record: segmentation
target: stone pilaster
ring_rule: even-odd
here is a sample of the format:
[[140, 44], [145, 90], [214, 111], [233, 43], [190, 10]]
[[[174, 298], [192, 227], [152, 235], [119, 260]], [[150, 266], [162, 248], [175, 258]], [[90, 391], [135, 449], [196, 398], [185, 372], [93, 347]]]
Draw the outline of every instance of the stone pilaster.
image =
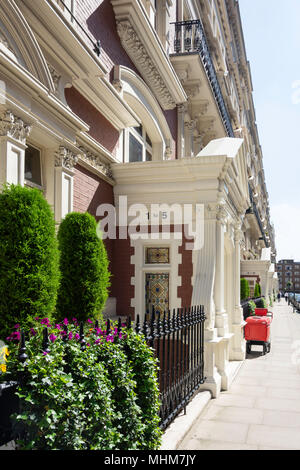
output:
[[24, 185], [25, 161], [26, 140], [29, 136], [31, 131], [31, 126], [26, 123], [12, 112], [7, 109], [0, 117], [0, 185], [7, 183]]

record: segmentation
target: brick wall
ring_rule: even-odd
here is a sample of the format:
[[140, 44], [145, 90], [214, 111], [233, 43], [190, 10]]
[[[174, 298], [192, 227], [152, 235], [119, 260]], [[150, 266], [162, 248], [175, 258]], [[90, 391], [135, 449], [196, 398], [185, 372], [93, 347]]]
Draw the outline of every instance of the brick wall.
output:
[[[98, 222], [99, 218], [96, 215], [97, 208], [100, 204], [105, 203], [114, 204], [113, 187], [108, 183], [82, 166], [78, 165], [75, 167], [74, 182], [73, 210], [77, 212], [87, 212], [94, 216]], [[112, 268], [113, 250], [113, 240], [106, 239], [105, 243], [110, 263], [110, 269]]]
[[[131, 286], [131, 277], [134, 276], [134, 268], [131, 264], [131, 255], [133, 255], [133, 248], [130, 247], [130, 240], [117, 240], [106, 239], [104, 241], [107, 251], [110, 263], [109, 268], [112, 275], [111, 280], [110, 296], [117, 298], [117, 315], [133, 315], [133, 310], [130, 306], [131, 300], [134, 296], [134, 286]], [[96, 212], [99, 205], [105, 203], [114, 205], [113, 187], [108, 183], [82, 166], [78, 165], [75, 167], [74, 182], [74, 187], [73, 210], [80, 212], [88, 212], [96, 217], [97, 222], [100, 218], [96, 216]]]
[[119, 133], [109, 121], [85, 98], [73, 87], [65, 90], [65, 96], [68, 104], [74, 113], [90, 126], [89, 134], [109, 151], [116, 156], [119, 144]]
[[[140, 76], [140, 74], [123, 48], [116, 28], [116, 23], [113, 9], [110, 0], [81, 0], [76, 3], [76, 17], [81, 24], [85, 27], [93, 39], [101, 41], [101, 59], [107, 68], [110, 80], [112, 80], [112, 73], [114, 65], [122, 65], [131, 69]], [[89, 108], [87, 103], [78, 97], [73, 88], [66, 91], [66, 99], [72, 110], [86, 122], [91, 126], [91, 135], [115, 155], [116, 153], [118, 135], [109, 128], [104, 120], [103, 116], [94, 114], [96, 110], [92, 111], [92, 106]], [[175, 109], [164, 113], [170, 129], [173, 140], [171, 144], [172, 148], [172, 158], [176, 158], [177, 130], [177, 110]], [[74, 24], [82, 38], [91, 49], [91, 43], [80, 29]], [[176, 1], [172, 8], [172, 21], [176, 11]]]

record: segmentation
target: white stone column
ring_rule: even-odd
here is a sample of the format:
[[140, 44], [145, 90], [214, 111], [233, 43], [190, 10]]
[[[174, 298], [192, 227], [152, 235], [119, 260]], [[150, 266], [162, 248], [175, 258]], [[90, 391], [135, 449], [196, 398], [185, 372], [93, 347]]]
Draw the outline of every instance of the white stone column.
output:
[[240, 250], [243, 234], [241, 230], [241, 224], [239, 223], [235, 225], [234, 240], [235, 244], [234, 251], [234, 310], [232, 322], [232, 330], [234, 334], [232, 345], [230, 352], [230, 360], [236, 360], [241, 361], [245, 359], [245, 343], [243, 331], [244, 324], [243, 315], [243, 311], [241, 307], [240, 292], [240, 274], [241, 270], [240, 265], [241, 262], [240, 257]]
[[183, 104], [177, 107], [178, 116], [177, 123], [177, 155], [178, 159], [180, 159], [184, 157], [184, 119], [186, 110], [186, 106], [187, 105]]
[[206, 379], [205, 384], [200, 388], [206, 390], [210, 390], [213, 397], [217, 397], [221, 389], [221, 378], [216, 365], [217, 355], [217, 349], [220, 339], [217, 334], [217, 330], [215, 327], [215, 315], [214, 288], [216, 269], [216, 215], [215, 204], [205, 206], [204, 235], [204, 243], [201, 249], [193, 252], [193, 284], [192, 305], [203, 305], [206, 317], [204, 332], [204, 372]]
[[5, 111], [0, 118], [0, 183], [1, 187], [4, 183], [24, 185], [25, 161], [26, 139], [29, 135], [32, 127], [24, 123], [24, 121], [9, 111]]
[[224, 337], [228, 332], [228, 316], [225, 310], [224, 305], [225, 286], [224, 279], [225, 258], [224, 257], [224, 240], [225, 226], [227, 213], [222, 204], [218, 208], [216, 228], [216, 275], [215, 280], [214, 293], [216, 312], [216, 318], [215, 325], [218, 332], [218, 336]]
[[186, 158], [189, 158], [194, 156], [194, 151], [193, 147], [194, 139], [194, 132], [196, 124], [196, 120], [191, 120], [187, 122], [185, 122], [185, 130], [184, 134], [185, 138], [185, 151], [184, 153]]
[[74, 167], [78, 160], [77, 156], [64, 146], [60, 146], [55, 155], [55, 190], [54, 203], [55, 221], [59, 224], [64, 217], [73, 210], [73, 185]]

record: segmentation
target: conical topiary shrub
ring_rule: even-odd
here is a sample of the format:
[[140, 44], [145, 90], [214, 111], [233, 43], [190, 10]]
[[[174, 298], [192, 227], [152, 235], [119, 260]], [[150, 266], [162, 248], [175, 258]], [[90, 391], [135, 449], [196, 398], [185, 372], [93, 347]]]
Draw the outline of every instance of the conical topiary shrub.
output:
[[255, 284], [254, 293], [254, 297], [256, 298], [261, 297], [261, 287], [259, 283], [257, 283]]
[[56, 316], [59, 321], [65, 318], [76, 318], [81, 321], [98, 318], [107, 300], [110, 275], [108, 268], [108, 260], [106, 250], [103, 241], [98, 238], [96, 230], [97, 226], [95, 218], [87, 213], [78, 213], [74, 212], [67, 215], [61, 223], [58, 233], [58, 237], [60, 254], [60, 264], [61, 280], [58, 295]]
[[33, 323], [34, 317], [50, 317], [55, 307], [59, 279], [58, 260], [58, 250], [55, 232], [55, 222], [51, 208], [39, 190], [22, 187], [18, 185], [5, 186], [0, 194], [0, 338], [5, 339], [15, 324], [19, 323], [25, 329]]
[[249, 283], [245, 278], [241, 278], [240, 282], [241, 286], [241, 291], [240, 293], [241, 297], [241, 301], [245, 300], [245, 299], [249, 298], [250, 292]]

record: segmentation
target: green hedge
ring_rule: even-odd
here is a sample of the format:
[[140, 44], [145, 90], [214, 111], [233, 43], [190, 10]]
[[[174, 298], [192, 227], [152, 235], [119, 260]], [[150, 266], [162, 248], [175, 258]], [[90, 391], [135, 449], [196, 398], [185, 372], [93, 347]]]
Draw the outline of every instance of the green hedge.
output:
[[254, 293], [254, 297], [257, 298], [261, 296], [261, 287], [259, 283], [257, 283], [255, 284]]
[[240, 290], [241, 300], [245, 300], [245, 299], [249, 298], [250, 294], [250, 290], [249, 283], [245, 278], [241, 278], [240, 283]]
[[0, 195], [0, 338], [5, 339], [14, 324], [21, 322], [30, 326], [34, 321], [34, 317], [38, 315], [45, 316], [50, 316], [54, 310], [56, 301], [59, 280], [58, 259], [58, 251], [55, 233], [55, 223], [51, 208], [39, 190], [12, 185], [4, 187]]
[[94, 217], [87, 213], [77, 213], [75, 212], [67, 215], [61, 223], [58, 233], [59, 248], [61, 253], [60, 260], [61, 281], [58, 293], [57, 308], [57, 319], [62, 320], [66, 314], [71, 318], [76, 317], [81, 321], [98, 318], [104, 306], [108, 296], [108, 288], [110, 284], [110, 274], [108, 270], [108, 260], [106, 250], [103, 241], [97, 237], [97, 225]]
[[[159, 427], [159, 392], [157, 378], [157, 362], [142, 336], [123, 326], [121, 333], [114, 326], [107, 336], [105, 323], [98, 328], [90, 321], [85, 324], [85, 350], [81, 350], [80, 338], [76, 319], [72, 324], [65, 319], [63, 323], [52, 325], [48, 319], [43, 319], [30, 331], [30, 337], [26, 342], [27, 362], [24, 368], [17, 360], [18, 345], [11, 334], [6, 374], [0, 375], [0, 380], [14, 380], [20, 377], [20, 372], [25, 371], [25, 377], [17, 388], [17, 394], [20, 399], [20, 413], [14, 417], [15, 429], [23, 430], [22, 438], [17, 441], [17, 449], [24, 450], [120, 450], [160, 449], [162, 431]], [[47, 325], [49, 332], [49, 352], [43, 352], [43, 329]], [[66, 323], [68, 329], [66, 337]]]

